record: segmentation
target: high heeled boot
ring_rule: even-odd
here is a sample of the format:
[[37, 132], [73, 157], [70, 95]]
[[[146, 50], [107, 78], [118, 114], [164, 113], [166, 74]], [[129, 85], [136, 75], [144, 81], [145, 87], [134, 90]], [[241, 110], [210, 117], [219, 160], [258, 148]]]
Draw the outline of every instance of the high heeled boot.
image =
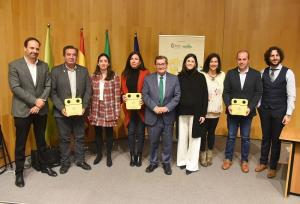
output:
[[135, 164], [136, 164], [137, 167], [140, 167], [142, 164], [142, 153], [139, 152], [137, 155]]
[[112, 164], [112, 160], [111, 156], [113, 143], [113, 138], [107, 138], [107, 142], [106, 140], [107, 143], [106, 148], [107, 146], [106, 150], [107, 148], [107, 158], [106, 165], [109, 167], [111, 167], [113, 163]]
[[134, 167], [136, 163], [135, 162], [135, 154], [132, 152], [130, 152], [130, 166], [133, 167]]
[[111, 151], [109, 152], [107, 152], [107, 158], [106, 165], [109, 167], [113, 166], [112, 165]]
[[206, 155], [206, 151], [200, 151], [200, 164], [205, 167], [207, 167]]
[[206, 160], [207, 162], [207, 166], [213, 165], [212, 164], [213, 154], [212, 150], [207, 150]]
[[96, 157], [93, 163], [95, 165], [99, 163], [101, 161], [102, 157], [102, 137], [97, 136], [95, 137], [96, 149]]

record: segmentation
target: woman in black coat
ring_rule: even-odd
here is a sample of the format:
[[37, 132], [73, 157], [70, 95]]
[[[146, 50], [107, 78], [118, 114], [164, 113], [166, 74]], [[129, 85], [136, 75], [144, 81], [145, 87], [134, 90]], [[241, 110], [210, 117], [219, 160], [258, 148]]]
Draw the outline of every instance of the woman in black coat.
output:
[[198, 64], [196, 56], [193, 54], [188, 54], [184, 59], [182, 67], [182, 71], [179, 73], [178, 78], [180, 83], [181, 91], [181, 96], [180, 101], [178, 107], [178, 117], [179, 134], [178, 138], [177, 161], [177, 165], [182, 169], [186, 169], [186, 173], [187, 175], [198, 170], [199, 168], [198, 162], [199, 158], [199, 152], [201, 141], [201, 137], [203, 133], [204, 129], [203, 124], [205, 120], [205, 116], [207, 112], [208, 98], [208, 93], [206, 81], [204, 75], [198, 72], [197, 68]]

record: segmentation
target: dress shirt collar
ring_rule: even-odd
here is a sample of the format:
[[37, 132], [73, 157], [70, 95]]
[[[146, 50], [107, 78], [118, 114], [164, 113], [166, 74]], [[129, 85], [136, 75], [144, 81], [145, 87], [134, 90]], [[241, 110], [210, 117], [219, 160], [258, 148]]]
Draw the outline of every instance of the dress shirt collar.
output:
[[72, 72], [76, 70], [77, 68], [76, 63], [74, 67], [75, 68], [71, 68], [66, 65], [68, 64], [65, 64], [65, 66], [67, 70]]
[[280, 64], [275, 67], [270, 66], [270, 71], [272, 69], [277, 70], [281, 70], [283, 66], [281, 65], [283, 64]]
[[27, 59], [24, 55], [24, 58], [27, 64], [32, 65], [37, 65], [38, 61], [38, 59], [33, 63], [32, 63], [28, 60]]
[[166, 73], [163, 75], [158, 74], [157, 72], [157, 77], [159, 80], [161, 76], [162, 76], [165, 81], [166, 78]]
[[238, 68], [238, 72], [241, 74], [247, 74], [249, 70], [249, 67], [247, 67], [247, 69], [243, 72], [240, 71], [239, 66]]

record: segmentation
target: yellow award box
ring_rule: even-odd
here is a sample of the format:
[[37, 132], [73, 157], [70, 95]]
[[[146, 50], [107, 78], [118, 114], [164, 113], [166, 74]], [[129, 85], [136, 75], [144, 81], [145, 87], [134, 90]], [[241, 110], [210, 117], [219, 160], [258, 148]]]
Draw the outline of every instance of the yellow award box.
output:
[[126, 101], [126, 109], [129, 110], [137, 110], [141, 109], [140, 101], [141, 99], [141, 93], [127, 93], [126, 96], [127, 100]]
[[82, 99], [80, 98], [69, 98], [64, 100], [66, 112], [68, 116], [82, 115]]
[[235, 115], [237, 115], [246, 116], [248, 105], [248, 100], [246, 99], [239, 99], [233, 98], [231, 101], [231, 105], [232, 113], [230, 114]]

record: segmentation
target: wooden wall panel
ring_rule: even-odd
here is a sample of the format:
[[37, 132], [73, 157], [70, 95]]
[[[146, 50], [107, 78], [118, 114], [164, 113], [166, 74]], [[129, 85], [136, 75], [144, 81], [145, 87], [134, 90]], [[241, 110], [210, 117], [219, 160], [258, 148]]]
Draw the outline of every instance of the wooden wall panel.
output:
[[[134, 32], [138, 32], [138, 38], [141, 52], [147, 67], [153, 71], [153, 60], [158, 52], [158, 34], [181, 34], [206, 35], [205, 55], [211, 52], [217, 52], [221, 54], [224, 70], [227, 70], [235, 65], [235, 54], [238, 49], [244, 48], [249, 50], [251, 54], [251, 65], [258, 69], [264, 68], [263, 55], [265, 49], [274, 44], [280, 46], [285, 50], [286, 56], [285, 64], [293, 68], [297, 75], [299, 64], [297, 60], [300, 47], [295, 45], [299, 42], [300, 31], [299, 20], [300, 1], [294, 0], [246, 0], [242, 1], [230, 0], [114, 0], [50, 0], [0, 0], [0, 36], [2, 40], [0, 63], [0, 84], [1, 88], [0, 101], [0, 120], [7, 142], [10, 147], [10, 153], [13, 154], [15, 136], [14, 132], [13, 119], [10, 114], [11, 102], [11, 95], [7, 80], [7, 63], [23, 55], [23, 40], [29, 36], [36, 36], [42, 43], [40, 58], [44, 58], [44, 46], [47, 24], [51, 23], [52, 47], [56, 66], [63, 62], [62, 47], [68, 44], [79, 45], [79, 31], [82, 26], [84, 30], [87, 66], [91, 74], [94, 70], [97, 56], [104, 50], [105, 30], [109, 31], [113, 64], [113, 68], [118, 74], [122, 73], [129, 52], [133, 50], [133, 40]], [[226, 116], [222, 114], [217, 134], [226, 134]], [[257, 137], [261, 135], [258, 117], [254, 122], [253, 135]], [[300, 114], [297, 110], [290, 125], [287, 129], [293, 129], [300, 124], [295, 118]], [[124, 135], [125, 130], [120, 119], [117, 131], [118, 136]]]
[[[300, 40], [300, 16], [299, 12], [300, 8], [300, 2], [296, 0], [290, 0], [286, 1], [282, 0], [247, 0], [243, 1], [227, 0], [225, 5], [224, 34], [223, 59], [223, 66], [225, 70], [236, 66], [236, 52], [241, 49], [247, 49], [250, 53], [250, 65], [260, 71], [261, 70], [266, 67], [263, 58], [264, 52], [271, 46], [275, 45], [281, 47], [284, 51], [286, 57], [282, 64], [292, 68], [296, 76], [297, 94], [299, 97], [299, 81], [297, 77], [300, 73], [299, 69], [300, 63], [298, 59], [300, 48], [298, 45]], [[292, 133], [293, 130], [300, 125], [299, 116], [299, 102], [296, 102], [296, 108], [291, 122], [285, 129], [284, 134]], [[261, 134], [259, 117], [255, 117], [252, 127], [252, 136], [255, 138], [260, 138]], [[221, 124], [225, 126], [225, 122]]]

